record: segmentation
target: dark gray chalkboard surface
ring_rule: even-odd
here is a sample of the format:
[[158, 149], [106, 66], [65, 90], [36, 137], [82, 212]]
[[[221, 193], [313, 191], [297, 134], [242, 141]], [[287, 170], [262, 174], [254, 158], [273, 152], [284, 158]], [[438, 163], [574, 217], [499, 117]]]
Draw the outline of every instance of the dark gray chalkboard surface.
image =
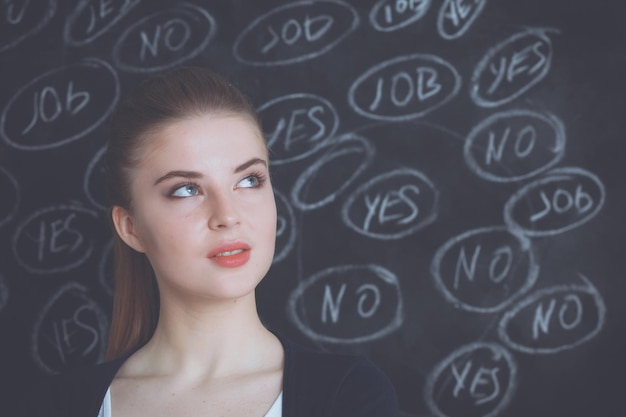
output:
[[625, 416], [626, 363], [625, 194], [626, 68], [626, 6], [621, 1], [543, 0], [365, 0], [271, 1], [5, 0], [0, 9], [0, 415], [9, 416], [14, 399], [34, 377], [102, 361], [111, 306], [111, 236], [106, 224], [102, 182], [102, 158], [108, 117], [117, 100], [148, 74], [179, 65], [207, 66], [227, 76], [257, 103], [271, 149], [279, 218], [278, 241], [273, 268], [258, 290], [260, 312], [268, 325], [301, 343], [322, 349], [367, 355], [389, 375], [397, 389], [404, 416]]

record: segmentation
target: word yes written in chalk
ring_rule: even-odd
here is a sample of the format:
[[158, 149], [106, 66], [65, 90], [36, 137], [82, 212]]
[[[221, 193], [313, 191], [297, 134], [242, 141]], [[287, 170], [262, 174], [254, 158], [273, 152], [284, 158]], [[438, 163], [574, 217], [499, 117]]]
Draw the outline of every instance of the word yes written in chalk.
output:
[[57, 219], [50, 222], [40, 221], [38, 235], [30, 238], [38, 245], [37, 258], [40, 262], [44, 260], [47, 255], [53, 255], [66, 252], [72, 253], [80, 247], [84, 240], [82, 233], [78, 230], [71, 227], [71, 222], [77, 216], [73, 213], [69, 213], [65, 219]]
[[499, 367], [473, 366], [472, 360], [468, 360], [461, 369], [457, 368], [456, 364], [451, 364], [451, 371], [455, 381], [455, 386], [453, 391], [453, 395], [456, 399], [462, 394], [468, 395], [475, 403], [475, 405], [480, 405], [495, 400], [500, 395], [500, 384], [498, 379]]
[[52, 335], [48, 337], [50, 342], [55, 349], [61, 362], [66, 363], [69, 356], [77, 354], [80, 356], [85, 356], [92, 352], [98, 347], [99, 341], [99, 335], [98, 330], [87, 322], [81, 319], [81, 314], [89, 314], [93, 308], [88, 305], [83, 305], [76, 310], [70, 317], [60, 319], [52, 323]]
[[367, 215], [364, 220], [363, 229], [367, 231], [370, 227], [372, 220], [376, 219], [380, 225], [395, 221], [399, 224], [407, 224], [414, 220], [419, 213], [419, 209], [415, 201], [411, 199], [410, 194], [418, 195], [420, 191], [418, 186], [409, 184], [401, 187], [397, 190], [388, 191], [383, 197], [379, 192], [373, 199], [368, 195], [365, 196], [364, 201], [367, 208]]
[[512, 84], [521, 76], [525, 75], [529, 77], [533, 76], [539, 72], [547, 65], [548, 59], [547, 55], [540, 49], [546, 44], [539, 41], [518, 51], [513, 51], [510, 56], [501, 56], [499, 60], [490, 64], [489, 69], [493, 76], [493, 79], [487, 91], [488, 94], [492, 94], [505, 83]]

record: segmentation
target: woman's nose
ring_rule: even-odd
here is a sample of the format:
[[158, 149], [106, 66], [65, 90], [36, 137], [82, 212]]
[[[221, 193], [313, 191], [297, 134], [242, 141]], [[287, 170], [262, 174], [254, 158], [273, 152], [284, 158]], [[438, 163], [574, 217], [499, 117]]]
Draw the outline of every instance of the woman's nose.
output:
[[209, 210], [210, 210], [209, 217], [209, 227], [213, 230], [218, 230], [230, 228], [239, 225], [240, 219], [234, 203], [232, 200], [232, 196], [224, 195], [213, 195]]

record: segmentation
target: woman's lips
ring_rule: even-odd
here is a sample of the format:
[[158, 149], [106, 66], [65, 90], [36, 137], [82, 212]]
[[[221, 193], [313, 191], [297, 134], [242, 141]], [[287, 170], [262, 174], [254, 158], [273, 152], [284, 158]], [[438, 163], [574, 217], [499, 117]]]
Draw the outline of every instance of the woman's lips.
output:
[[241, 266], [248, 262], [250, 255], [250, 246], [241, 242], [237, 242], [220, 245], [209, 253], [208, 258], [213, 262], [220, 266], [225, 267], [232, 268]]

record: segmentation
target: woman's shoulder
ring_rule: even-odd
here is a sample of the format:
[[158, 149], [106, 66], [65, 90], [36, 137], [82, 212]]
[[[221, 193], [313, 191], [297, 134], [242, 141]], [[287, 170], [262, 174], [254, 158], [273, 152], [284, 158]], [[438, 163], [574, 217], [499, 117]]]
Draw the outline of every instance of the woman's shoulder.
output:
[[399, 414], [396, 392], [390, 380], [384, 372], [366, 357], [356, 355], [332, 353], [314, 350], [283, 339], [286, 354], [285, 365], [285, 387], [287, 402], [295, 402], [299, 404], [284, 405], [295, 407], [290, 415], [306, 415], [333, 416], [392, 417]]

